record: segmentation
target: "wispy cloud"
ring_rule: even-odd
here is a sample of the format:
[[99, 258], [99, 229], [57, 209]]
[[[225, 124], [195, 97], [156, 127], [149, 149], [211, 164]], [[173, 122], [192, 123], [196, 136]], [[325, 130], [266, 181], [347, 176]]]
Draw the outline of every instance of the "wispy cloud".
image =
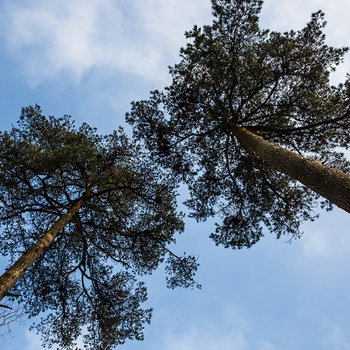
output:
[[185, 333], [180, 334], [170, 333], [164, 336], [161, 349], [166, 350], [191, 350], [195, 349], [218, 350], [216, 349], [225, 350], [250, 350], [254, 349], [265, 350], [274, 350], [278, 349], [270, 342], [265, 340], [256, 340], [253, 336], [249, 336], [242, 331], [222, 332], [218, 331], [214, 333], [204, 329], [193, 328]]
[[[67, 74], [75, 81], [79, 81], [86, 72], [102, 67], [135, 75], [152, 80], [161, 80], [166, 75], [169, 56], [176, 56], [180, 45], [183, 41], [183, 32], [197, 22], [202, 22], [205, 17], [209, 17], [210, 9], [209, 3], [199, 0], [188, 2], [184, 0], [153, 0], [146, 3], [134, 0], [125, 1], [109, 0], [53, 0], [49, 2], [42, 0], [29, 0], [25, 5], [19, 1], [6, 2], [2, 7], [2, 35], [9, 51], [24, 69], [28, 81], [34, 86], [46, 80], [50, 80], [62, 73]], [[182, 14], [185, 7], [187, 11], [186, 17]]]
[[350, 15], [350, 4], [348, 0], [338, 0], [331, 2], [327, 0], [302, 0], [286, 1], [266, 0], [264, 2], [262, 13], [264, 18], [264, 24], [276, 30], [283, 30], [296, 29], [302, 27], [311, 17], [311, 13], [321, 10], [325, 13], [328, 24], [326, 29], [327, 39], [335, 45], [336, 44], [346, 45], [348, 42], [348, 36], [349, 32], [348, 25], [348, 19]]
[[[137, 0], [120, 1], [116, 0], [78, 0], [74, 1], [64, 0], [29, 0], [25, 2], [17, 0], [6, 0], [1, 7], [1, 35], [10, 53], [21, 65], [30, 84], [35, 86], [45, 81], [54, 79], [59, 74], [66, 74], [76, 82], [80, 81], [83, 76], [94, 69], [102, 68], [134, 75], [153, 81], [164, 81], [167, 75], [167, 65], [172, 64], [176, 59], [179, 47], [184, 43], [183, 33], [194, 25], [210, 22], [210, 1], [196, 0], [150, 0], [146, 2]], [[337, 45], [347, 44], [349, 35], [348, 22], [350, 15], [350, 3], [346, 0], [337, 0], [337, 6], [325, 0], [311, 0], [306, 3], [302, 0], [280, 2], [266, 0], [263, 8], [262, 17], [263, 24], [278, 30], [290, 29], [290, 23], [295, 29], [303, 26], [310, 16], [311, 12], [321, 8], [325, 10], [330, 23], [328, 32], [330, 43]], [[348, 64], [339, 74], [339, 79], [348, 69]]]
[[334, 326], [330, 331], [323, 341], [323, 343], [328, 349], [337, 350], [350, 350], [350, 340], [345, 336], [344, 332], [340, 327], [336, 326]]
[[[334, 46], [339, 47], [347, 46], [349, 44], [350, 28], [348, 24], [350, 16], [350, 2], [347, 0], [338, 0], [334, 1], [324, 0], [299, 0], [287, 1], [265, 0], [262, 11], [262, 25], [273, 30], [286, 31], [293, 29], [300, 29], [311, 19], [311, 13], [322, 10], [326, 16], [327, 26], [325, 30], [327, 43]], [[343, 64], [339, 67], [335, 73], [332, 73], [332, 83], [335, 84], [344, 80], [346, 73], [350, 73], [350, 57], [347, 55]]]
[[153, 349], [176, 350], [180, 349], [185, 350], [201, 349], [212, 350], [251, 350], [255, 349], [264, 350], [275, 350], [277, 349], [271, 341], [263, 338], [256, 329], [257, 325], [248, 313], [244, 312], [240, 307], [231, 303], [227, 303], [220, 310], [217, 315], [212, 315], [212, 318], [197, 320], [196, 324], [186, 324], [186, 327], [176, 327], [176, 323], [171, 327], [172, 331], [168, 331], [164, 328], [164, 333], [157, 337], [157, 345]]
[[332, 252], [333, 249], [330, 249], [330, 243], [329, 232], [328, 234], [322, 231], [313, 231], [311, 232], [307, 232], [303, 235], [302, 240], [302, 248], [305, 255], [309, 257], [322, 256], [329, 256]]
[[261, 350], [277, 350], [277, 349], [273, 344], [268, 341], [263, 340], [263, 341], [260, 342], [259, 345], [258, 349]]
[[[321, 258], [322, 260], [325, 258], [334, 260], [347, 259], [350, 248], [350, 237], [348, 228], [350, 223], [348, 216], [342, 215], [343, 213], [340, 209], [336, 209], [330, 213], [322, 212], [319, 220], [315, 223], [309, 223], [305, 224], [304, 233], [298, 244], [300, 244], [302, 252], [306, 258]], [[333, 226], [335, 221], [337, 222], [337, 226]]]
[[247, 343], [245, 337], [240, 332], [227, 335], [217, 334], [208, 334], [204, 332], [197, 330], [191, 330], [190, 332], [180, 335], [175, 334], [171, 334], [167, 335], [163, 344], [162, 349], [167, 350], [191, 350], [195, 349], [218, 350], [216, 349], [225, 350], [247, 350]]

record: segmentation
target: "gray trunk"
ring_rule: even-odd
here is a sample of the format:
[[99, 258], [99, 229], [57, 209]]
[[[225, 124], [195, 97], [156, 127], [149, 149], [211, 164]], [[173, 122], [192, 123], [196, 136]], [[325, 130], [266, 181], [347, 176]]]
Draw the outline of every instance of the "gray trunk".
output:
[[74, 215], [81, 207], [83, 199], [80, 199], [64, 214], [59, 218], [45, 234], [22, 255], [0, 278], [0, 300], [2, 300], [8, 293], [11, 287], [22, 277], [26, 270], [42, 257], [45, 252], [53, 243], [55, 238], [72, 219]]
[[300, 182], [321, 196], [327, 199], [337, 206], [350, 213], [350, 175], [340, 170], [326, 166], [318, 161], [302, 157], [297, 153], [278, 146], [249, 131], [242, 127], [236, 126], [232, 128], [232, 134], [237, 137], [242, 146], [248, 151], [253, 153], [258, 157], [269, 164], [275, 169], [283, 173]]

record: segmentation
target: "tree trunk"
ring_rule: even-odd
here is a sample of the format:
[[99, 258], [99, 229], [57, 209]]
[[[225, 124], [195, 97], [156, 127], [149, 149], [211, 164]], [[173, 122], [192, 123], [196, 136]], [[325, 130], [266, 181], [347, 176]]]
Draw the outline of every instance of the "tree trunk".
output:
[[304, 185], [344, 210], [350, 213], [350, 175], [338, 169], [325, 166], [321, 162], [303, 157], [295, 152], [285, 149], [270, 142], [242, 127], [236, 126], [232, 128], [232, 134], [237, 137], [242, 146], [248, 151], [253, 153], [258, 157], [269, 164], [275, 169], [283, 173], [300, 182]]
[[8, 293], [11, 287], [22, 277], [26, 270], [42, 257], [45, 252], [53, 243], [55, 238], [72, 219], [74, 215], [81, 207], [83, 199], [80, 199], [64, 214], [59, 218], [45, 234], [22, 255], [0, 278], [0, 300], [2, 300]]

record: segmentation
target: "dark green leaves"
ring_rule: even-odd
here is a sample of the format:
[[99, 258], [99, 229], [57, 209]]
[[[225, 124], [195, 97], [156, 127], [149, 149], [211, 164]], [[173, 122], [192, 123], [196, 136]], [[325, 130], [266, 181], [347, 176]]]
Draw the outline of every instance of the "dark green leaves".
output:
[[257, 242], [263, 234], [263, 229], [267, 228], [279, 237], [284, 233], [296, 237], [300, 235], [300, 222], [316, 217], [313, 211], [317, 204], [317, 196], [294, 180], [272, 169], [252, 152], [248, 152], [243, 148], [233, 132], [235, 125], [245, 128], [280, 146], [345, 170], [349, 169], [349, 164], [337, 151], [337, 147], [348, 147], [350, 140], [349, 128], [350, 112], [348, 83], [331, 86], [329, 79], [330, 74], [342, 60], [348, 48], [334, 48], [327, 45], [323, 31], [325, 24], [324, 16], [321, 11], [314, 13], [309, 23], [301, 31], [273, 32], [259, 28], [258, 17], [263, 1], [223, 0], [212, 0], [214, 22], [201, 28], [196, 26], [185, 35], [190, 42], [180, 50], [181, 61], [170, 69], [172, 83], [161, 92], [152, 92], [149, 100], [134, 103], [127, 119], [134, 127], [135, 137], [143, 140], [156, 160], [189, 186], [191, 198], [186, 202], [197, 220], [204, 220], [210, 216], [218, 215], [223, 218], [212, 237], [217, 244], [235, 248], [248, 247]]
[[[59, 118], [42, 116], [39, 106], [24, 108], [17, 127], [0, 135], [0, 221], [2, 228], [0, 235], [0, 252], [12, 261], [16, 259], [47, 232], [52, 226], [78, 199], [82, 199], [81, 207], [61, 231], [42, 258], [32, 265], [14, 288], [20, 296], [18, 300], [24, 307], [29, 317], [44, 315], [41, 321], [36, 324], [46, 345], [58, 344], [61, 349], [76, 349], [76, 343], [83, 341], [86, 348], [107, 350], [130, 339], [143, 339], [143, 325], [150, 321], [150, 310], [141, 308], [147, 298], [145, 286], [137, 280], [139, 276], [152, 273], [170, 254], [169, 245], [174, 242], [174, 235], [183, 230], [182, 215], [176, 212], [175, 183], [155, 164], [151, 164], [146, 156], [137, 145], [129, 141], [121, 129], [106, 136], [97, 135], [96, 130], [85, 124], [77, 129], [69, 117]], [[183, 286], [193, 285], [193, 272], [198, 266], [190, 259], [181, 262], [181, 269], [173, 270], [173, 278], [180, 280]]]
[[199, 265], [196, 258], [192, 256], [185, 255], [181, 257], [177, 256], [174, 254], [170, 254], [167, 261], [166, 270], [168, 274], [167, 281], [167, 287], [173, 289], [177, 287], [182, 287], [189, 288], [187, 287], [195, 288], [193, 287], [201, 288], [201, 286], [196, 282], [194, 278], [196, 272]]

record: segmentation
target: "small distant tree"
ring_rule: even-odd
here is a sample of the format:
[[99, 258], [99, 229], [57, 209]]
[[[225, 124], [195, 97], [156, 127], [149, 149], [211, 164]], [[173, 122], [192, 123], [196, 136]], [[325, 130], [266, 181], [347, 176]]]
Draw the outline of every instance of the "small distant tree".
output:
[[85, 348], [107, 350], [130, 339], [142, 339], [144, 323], [150, 321], [151, 309], [141, 309], [141, 304], [146, 301], [146, 288], [142, 282], [137, 282], [138, 277], [150, 273], [166, 259], [169, 287], [194, 285], [193, 274], [196, 269], [196, 260], [190, 256], [178, 257], [167, 248], [174, 240], [174, 234], [183, 230], [182, 216], [176, 213], [173, 180], [163, 175], [158, 166], [150, 164], [136, 145], [130, 142], [120, 129], [107, 136], [97, 135], [96, 130], [85, 124], [77, 128], [68, 116], [61, 118], [43, 116], [39, 106], [23, 108], [18, 126], [0, 134], [0, 225], [0, 253], [14, 262], [0, 278], [0, 299], [16, 294], [16, 300], [29, 317], [42, 316], [35, 326], [41, 334], [45, 345], [58, 344], [61, 349], [76, 349], [77, 338], [82, 337]]
[[217, 244], [235, 248], [250, 247], [259, 240], [265, 227], [279, 236], [286, 233], [299, 237], [301, 221], [315, 218], [314, 208], [319, 203], [328, 209], [334, 204], [350, 213], [350, 188], [349, 163], [338, 149], [350, 147], [350, 79], [336, 86], [330, 84], [330, 74], [342, 60], [348, 48], [334, 48], [326, 45], [323, 30], [325, 25], [324, 14], [320, 11], [313, 14], [310, 22], [300, 31], [277, 32], [259, 28], [258, 17], [263, 2], [259, 0], [212, 0], [214, 22], [201, 28], [196, 26], [185, 35], [190, 42], [180, 50], [181, 61], [170, 69], [172, 83], [162, 91], [153, 91], [149, 100], [134, 102], [127, 119], [134, 127], [135, 137], [142, 139], [157, 161], [189, 185], [191, 198], [186, 202], [197, 220], [202, 220], [219, 214], [223, 219], [211, 236]]

